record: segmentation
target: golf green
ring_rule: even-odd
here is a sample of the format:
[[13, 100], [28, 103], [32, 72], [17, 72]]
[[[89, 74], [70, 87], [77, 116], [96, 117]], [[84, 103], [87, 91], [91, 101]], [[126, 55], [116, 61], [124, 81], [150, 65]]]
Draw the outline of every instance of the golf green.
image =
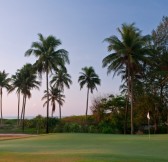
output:
[[168, 162], [168, 155], [167, 151], [168, 143], [168, 135], [151, 135], [150, 141], [147, 135], [117, 135], [95, 134], [67, 134], [62, 133], [58, 134], [41, 135], [19, 139], [10, 139], [0, 140], [0, 161], [7, 162], [19, 162], [24, 161], [31, 162], [35, 161], [40, 162]]

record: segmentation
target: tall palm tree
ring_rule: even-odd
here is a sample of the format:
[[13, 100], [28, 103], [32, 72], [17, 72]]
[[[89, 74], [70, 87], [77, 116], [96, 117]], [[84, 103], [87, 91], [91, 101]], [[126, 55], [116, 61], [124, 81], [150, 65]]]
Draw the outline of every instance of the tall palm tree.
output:
[[24, 126], [25, 112], [26, 102], [27, 98], [30, 98], [31, 96], [31, 90], [35, 88], [35, 89], [39, 89], [40, 83], [41, 82], [37, 81], [37, 77], [36, 73], [34, 69], [34, 66], [31, 64], [25, 64], [21, 70], [19, 70], [21, 77], [21, 83], [19, 88], [21, 93], [23, 94], [22, 111], [22, 128], [24, 132]]
[[86, 118], [87, 120], [88, 106], [89, 92], [89, 90], [92, 94], [94, 89], [98, 90], [97, 89], [97, 87], [95, 86], [100, 85], [100, 80], [98, 75], [96, 74], [94, 69], [92, 68], [94, 67], [84, 67], [83, 69], [82, 67], [82, 72], [79, 74], [81, 74], [78, 79], [78, 81], [80, 85], [80, 89], [82, 89], [85, 84], [87, 88], [87, 94], [86, 109]]
[[9, 91], [9, 93], [13, 92], [16, 88], [16, 91], [18, 99], [18, 120], [17, 124], [19, 125], [19, 121], [20, 115], [19, 117], [20, 111], [20, 99], [21, 91], [22, 79], [21, 75], [20, 70], [17, 70], [17, 71], [15, 75], [12, 75], [11, 80], [12, 84], [11, 82], [11, 87]]
[[[68, 88], [70, 88], [70, 84], [72, 84], [71, 77], [67, 72], [67, 70], [65, 69], [61, 69], [57, 71], [56, 71], [50, 82], [50, 84], [59, 89], [61, 91], [59, 92], [64, 92], [64, 86]], [[59, 108], [60, 118], [61, 120], [61, 106], [59, 103]]]
[[11, 80], [12, 79], [8, 78], [8, 73], [5, 72], [5, 70], [1, 72], [0, 70], [0, 105], [1, 119], [1, 125], [2, 123], [3, 118], [2, 111], [2, 93], [3, 95], [2, 90], [4, 88], [6, 88], [8, 91], [10, 88], [10, 84], [9, 84]]
[[146, 61], [146, 57], [149, 52], [149, 51], [146, 47], [146, 43], [149, 38], [148, 36], [143, 36], [141, 35], [141, 31], [132, 24], [122, 24], [122, 29], [118, 28], [118, 31], [121, 37], [121, 39], [114, 35], [110, 37], [105, 39], [105, 41], [109, 44], [108, 46], [108, 50], [109, 52], [113, 52], [103, 59], [103, 67], [107, 67], [107, 73], [109, 73], [114, 70], [114, 77], [117, 72], [118, 75], [124, 71], [126, 72], [128, 89], [128, 94], [131, 104], [131, 133], [132, 135], [134, 130], [133, 125], [133, 81], [134, 75], [142, 69], [142, 63]]
[[44, 73], [46, 74], [46, 82], [47, 100], [47, 120], [46, 129], [46, 133], [49, 133], [48, 123], [49, 113], [49, 96], [48, 92], [49, 74], [54, 68], [54, 70], [58, 70], [61, 66], [61, 68], [65, 68], [65, 63], [69, 63], [68, 53], [66, 50], [62, 49], [60, 49], [56, 50], [61, 43], [61, 41], [53, 36], [51, 35], [46, 38], [41, 34], [38, 34], [39, 38], [39, 42], [33, 42], [31, 46], [31, 48], [26, 51], [25, 56], [35, 55], [33, 56], [37, 57], [37, 61], [35, 62], [35, 66], [38, 73], [39, 73], [41, 77], [43, 72]]
[[[53, 113], [55, 112], [56, 108], [56, 102], [60, 105], [62, 106], [64, 101], [65, 96], [62, 94], [61, 95], [61, 91], [56, 87], [52, 87], [52, 85], [49, 90], [49, 102], [51, 102], [52, 110], [52, 114], [51, 115], [53, 118]], [[45, 106], [47, 103], [47, 99], [46, 101], [47, 97], [47, 91], [45, 90], [44, 94], [45, 92], [45, 94], [42, 99], [42, 100], [46, 100], [43, 106]]]

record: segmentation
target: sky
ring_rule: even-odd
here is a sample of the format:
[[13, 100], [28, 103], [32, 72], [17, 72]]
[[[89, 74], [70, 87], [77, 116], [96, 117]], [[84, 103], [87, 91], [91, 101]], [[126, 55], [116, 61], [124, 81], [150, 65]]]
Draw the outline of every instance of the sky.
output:
[[[159, 25], [163, 16], [168, 16], [168, 0], [86, 0], [0, 0], [0, 71], [4, 70], [9, 74], [9, 78], [13, 74], [25, 64], [28, 63], [33, 63], [37, 60], [34, 56], [28, 57], [24, 56], [25, 51], [31, 47], [31, 43], [38, 40], [37, 34], [41, 33], [46, 37], [52, 35], [61, 40], [62, 44], [60, 48], [66, 49], [69, 53], [70, 65], [67, 65], [68, 73], [71, 75], [73, 83], [70, 88], [65, 90], [66, 99], [62, 109], [62, 116], [81, 115], [85, 114], [86, 100], [86, 86], [81, 90], [78, 82], [78, 78], [83, 67], [88, 66], [93, 66], [96, 72], [99, 76], [101, 80], [101, 86], [98, 86], [98, 91], [94, 91], [94, 93], [90, 95], [89, 105], [91, 105], [93, 98], [101, 95], [114, 94], [119, 94], [119, 86], [121, 85], [121, 81], [120, 77], [113, 77], [113, 73], [107, 76], [107, 69], [102, 67], [102, 59], [109, 54], [107, 48], [108, 44], [102, 41], [106, 38], [113, 35], [119, 36], [116, 29], [124, 23], [134, 23], [141, 30], [143, 35], [148, 34]], [[42, 78], [42, 85], [39, 90], [32, 90], [32, 98], [27, 101], [26, 110], [26, 116], [35, 116], [39, 114], [45, 116], [46, 116], [46, 107], [43, 108], [43, 103], [41, 100], [45, 87], [45, 77]], [[17, 116], [17, 96], [15, 92], [8, 94], [4, 89], [3, 98], [3, 116]], [[58, 106], [54, 115], [58, 117]]]

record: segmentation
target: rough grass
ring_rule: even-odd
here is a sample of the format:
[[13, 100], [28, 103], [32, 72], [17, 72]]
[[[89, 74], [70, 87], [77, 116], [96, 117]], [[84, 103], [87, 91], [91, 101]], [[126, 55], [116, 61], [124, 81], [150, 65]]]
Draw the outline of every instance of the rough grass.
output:
[[40, 162], [102, 162], [162, 162], [167, 162], [168, 160], [167, 148], [168, 144], [168, 135], [152, 135], [150, 141], [147, 135], [116, 135], [94, 134], [50, 134], [48, 135], [41, 135], [33, 137], [18, 139], [6, 140], [0, 140], [0, 161], [11, 162], [18, 162], [27, 161], [31, 162], [35, 161]]

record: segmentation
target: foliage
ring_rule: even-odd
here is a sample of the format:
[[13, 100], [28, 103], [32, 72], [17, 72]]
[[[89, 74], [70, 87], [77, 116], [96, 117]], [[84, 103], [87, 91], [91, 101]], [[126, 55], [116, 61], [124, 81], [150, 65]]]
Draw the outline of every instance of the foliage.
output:
[[[51, 85], [55, 88], [59, 90], [59, 93], [64, 92], [64, 85], [66, 88], [70, 88], [70, 84], [72, 84], [71, 77], [67, 72], [66, 68], [62, 69], [60, 69], [54, 72], [56, 73], [54, 74], [51, 81], [50, 82]], [[62, 97], [61, 99], [61, 94], [59, 94], [60, 96], [58, 103], [59, 105], [60, 118], [61, 120], [61, 109], [62, 103], [61, 104]]]
[[58, 49], [57, 51], [58, 46], [61, 45], [61, 41], [55, 37], [51, 35], [45, 38], [42, 34], [38, 34], [39, 40], [39, 42], [33, 42], [30, 49], [29, 49], [25, 52], [25, 56], [35, 55], [33, 56], [37, 57], [37, 59], [34, 65], [35, 68], [41, 77], [43, 72], [44, 73], [46, 74], [46, 83], [47, 101], [47, 116], [46, 133], [49, 133], [49, 90], [48, 85], [49, 83], [48, 78], [49, 73], [53, 71], [54, 70], [56, 71], [60, 69], [65, 69], [65, 63], [69, 63], [68, 53], [67, 51], [63, 49]]
[[78, 81], [80, 85], [80, 89], [82, 89], [85, 84], [87, 88], [87, 94], [86, 109], [86, 118], [87, 120], [88, 106], [89, 92], [93, 93], [93, 90], [96, 89], [97, 89], [97, 85], [100, 85], [101, 80], [100, 80], [98, 75], [95, 72], [94, 68], [92, 67], [84, 67], [83, 69], [82, 67], [82, 72], [80, 73], [81, 75], [79, 76]]
[[2, 124], [3, 115], [2, 110], [2, 102], [3, 88], [7, 89], [8, 90], [9, 90], [11, 86], [10, 87], [10, 83], [11, 79], [9, 78], [8, 77], [8, 73], [5, 72], [5, 70], [1, 72], [0, 70], [0, 106], [1, 120], [1, 126]]
[[101, 133], [120, 133], [124, 132], [124, 131], [125, 113], [126, 99], [122, 96], [118, 96], [110, 95], [107, 97], [102, 97], [100, 96], [94, 99], [91, 108], [91, 110], [96, 123], [98, 124]]
[[141, 35], [141, 31], [137, 28], [136, 28], [134, 23], [132, 24], [122, 24], [121, 30], [119, 27], [118, 31], [121, 37], [121, 39], [114, 35], [107, 38], [104, 40], [109, 44], [108, 47], [108, 52], [112, 52], [112, 53], [105, 57], [102, 62], [103, 63], [103, 67], [107, 67], [107, 73], [109, 73], [114, 70], [114, 76], [115, 74], [120, 75], [122, 75], [122, 78], [125, 78], [127, 87], [127, 94], [131, 104], [131, 133], [132, 135], [134, 131], [133, 118], [133, 104], [134, 98], [133, 100], [134, 94], [134, 86], [133, 84], [135, 75], [140, 74], [143, 70], [143, 64], [147, 62], [147, 56], [149, 55], [150, 51], [149, 47], [147, 45], [147, 41], [149, 40], [149, 36], [143, 36]]
[[31, 97], [31, 90], [34, 89], [39, 89], [40, 83], [41, 82], [37, 81], [37, 76], [35, 72], [34, 67], [32, 64], [26, 64], [19, 70], [18, 70], [20, 74], [21, 83], [19, 89], [19, 90], [23, 96], [22, 107], [21, 117], [22, 123], [22, 128], [24, 133], [24, 128], [25, 124], [24, 122], [25, 116], [26, 100]]
[[47, 103], [47, 99], [49, 96], [49, 103], [51, 104], [52, 108], [52, 112], [51, 116], [53, 117], [53, 113], [55, 112], [56, 108], [56, 102], [61, 106], [63, 105], [64, 99], [65, 97], [57, 87], [53, 87], [51, 86], [47, 95], [47, 91], [44, 91], [45, 95], [43, 96], [42, 100], [46, 100], [43, 105], [43, 108]]
[[[67, 72], [66, 63], [69, 63], [68, 52], [63, 49], [57, 49], [61, 45], [61, 41], [52, 35], [45, 37], [41, 34], [38, 33], [39, 41], [33, 42], [31, 48], [26, 51], [25, 56], [34, 55], [37, 59], [33, 65], [29, 64], [25, 64], [22, 68], [17, 70], [15, 74], [10, 78], [8, 78], [8, 74], [4, 71], [0, 72], [0, 101], [1, 127], [2, 131], [10, 132], [9, 128], [13, 131], [20, 132], [19, 118], [22, 118], [22, 130], [25, 126], [27, 132], [43, 133], [46, 126], [46, 133], [53, 132], [68, 132], [111, 133], [131, 133], [131, 134], [139, 132], [147, 134], [148, 122], [146, 115], [148, 112], [150, 115], [150, 123], [151, 133], [163, 133], [168, 132], [168, 47], [168, 17], [164, 16], [160, 23], [150, 35], [143, 36], [141, 31], [136, 27], [134, 23], [130, 24], [123, 23], [120, 29], [118, 27], [119, 36], [112, 35], [104, 40], [108, 43], [107, 50], [111, 53], [102, 60], [103, 66], [107, 68], [107, 74], [114, 72], [114, 77], [116, 74], [121, 76], [122, 83], [120, 87], [121, 95], [99, 96], [94, 99], [91, 106], [92, 115], [88, 115], [88, 107], [89, 93], [94, 91], [100, 83], [100, 79], [92, 66], [83, 68], [78, 79], [81, 90], [85, 85], [87, 89], [86, 116], [78, 116], [66, 117], [61, 120], [54, 118], [49, 118], [49, 102], [51, 103], [52, 109], [52, 114], [56, 110], [56, 101], [59, 105], [60, 119], [61, 119], [61, 107], [63, 104], [65, 96], [63, 95], [65, 87], [70, 89], [70, 84], [72, 84], [71, 77]], [[31, 97], [31, 90], [35, 88], [39, 88], [40, 83], [37, 79], [37, 72], [41, 78], [43, 73], [46, 73], [46, 88], [44, 97], [47, 108], [47, 113], [46, 118], [39, 116], [32, 120], [25, 119], [25, 110], [27, 99]], [[10, 92], [16, 91], [18, 99], [18, 120], [17, 125], [10, 121], [5, 121], [4, 125], [2, 125], [2, 89], [5, 88]], [[20, 107], [21, 97], [22, 99], [22, 110], [20, 113]]]

